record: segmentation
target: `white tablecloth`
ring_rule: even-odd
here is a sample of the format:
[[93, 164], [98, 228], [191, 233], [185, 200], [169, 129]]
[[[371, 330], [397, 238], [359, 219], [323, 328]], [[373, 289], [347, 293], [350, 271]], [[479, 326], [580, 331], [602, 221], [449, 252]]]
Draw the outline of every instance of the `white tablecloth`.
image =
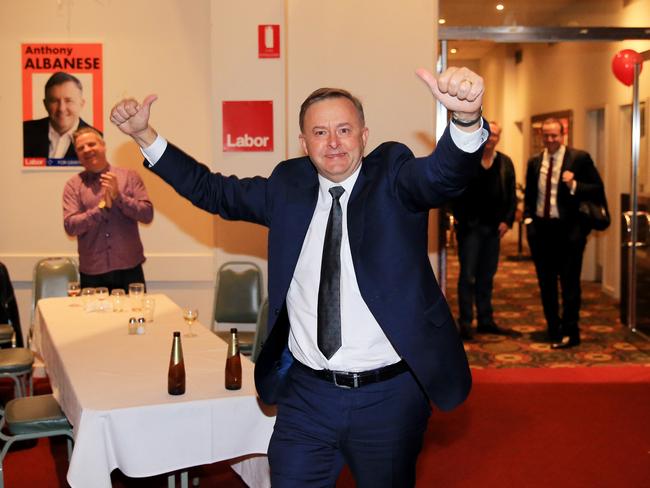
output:
[[[227, 345], [200, 323], [193, 326], [197, 338], [182, 337], [186, 374], [186, 393], [180, 397], [167, 394], [167, 374], [174, 330], [187, 331], [180, 308], [165, 295], [152, 295], [156, 300], [155, 320], [148, 324], [145, 335], [128, 335], [128, 319], [134, 312], [87, 312], [71, 303], [81, 303], [81, 298], [50, 298], [39, 300], [34, 333], [34, 347], [43, 357], [55, 396], [74, 428], [75, 443], [67, 478], [72, 487], [110, 487], [110, 472], [117, 467], [129, 477], [144, 477], [251, 454], [266, 454], [275, 419], [270, 412], [264, 412], [257, 399], [253, 379], [253, 364], [242, 356], [243, 386], [240, 391], [227, 391], [224, 386], [224, 373]], [[255, 485], [268, 485], [268, 472], [260, 476], [259, 469], [269, 469], [265, 457], [235, 470], [244, 475], [248, 472]]]

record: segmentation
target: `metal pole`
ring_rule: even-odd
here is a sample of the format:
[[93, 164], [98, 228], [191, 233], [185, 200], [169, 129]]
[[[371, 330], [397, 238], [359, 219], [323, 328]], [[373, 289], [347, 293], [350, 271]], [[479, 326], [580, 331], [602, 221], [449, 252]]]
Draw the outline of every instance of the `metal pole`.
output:
[[636, 255], [638, 227], [638, 223], [637, 219], [638, 213], [637, 179], [640, 150], [640, 113], [639, 90], [639, 76], [641, 65], [635, 63], [634, 68], [633, 99], [632, 124], [632, 158], [630, 199], [631, 215], [631, 238], [628, 265], [628, 326], [632, 331], [636, 331], [636, 291], [637, 287], [636, 272]]

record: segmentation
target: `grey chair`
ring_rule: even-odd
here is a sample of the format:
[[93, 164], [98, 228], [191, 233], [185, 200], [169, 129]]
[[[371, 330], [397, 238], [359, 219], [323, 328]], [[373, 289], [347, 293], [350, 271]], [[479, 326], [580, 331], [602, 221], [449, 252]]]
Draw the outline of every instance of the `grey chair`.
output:
[[72, 428], [57, 402], [52, 395], [39, 395], [10, 400], [0, 412], [2, 416], [0, 423], [0, 439], [6, 441], [0, 453], [0, 488], [4, 488], [4, 459], [12, 444], [17, 441], [64, 435], [68, 437], [68, 462], [71, 454], [73, 434]]
[[255, 363], [263, 346], [268, 334], [268, 298], [266, 298], [261, 305], [257, 320], [255, 333], [254, 336], [251, 353], [251, 361]]
[[13, 344], [15, 333], [14, 327], [10, 324], [0, 324], [0, 346], [12, 346]]
[[[215, 286], [215, 294], [211, 327], [215, 330], [217, 323], [226, 323], [235, 326], [239, 324], [256, 324], [258, 317], [262, 300], [262, 272], [258, 265], [252, 262], [244, 261], [231, 261], [224, 264], [218, 269]], [[244, 354], [250, 354], [252, 347], [253, 334], [239, 333], [240, 351]]]
[[38, 301], [42, 298], [67, 296], [67, 289], [69, 281], [79, 281], [79, 275], [76, 263], [72, 259], [63, 257], [48, 257], [39, 260], [34, 267], [33, 276], [30, 331], [30, 339], [31, 337], [31, 327], [34, 323], [35, 311]]
[[26, 348], [10, 348], [8, 349], [0, 349], [0, 378], [10, 378], [14, 382], [15, 388], [15, 397], [23, 397], [33, 394], [33, 373], [34, 356], [33, 352]]

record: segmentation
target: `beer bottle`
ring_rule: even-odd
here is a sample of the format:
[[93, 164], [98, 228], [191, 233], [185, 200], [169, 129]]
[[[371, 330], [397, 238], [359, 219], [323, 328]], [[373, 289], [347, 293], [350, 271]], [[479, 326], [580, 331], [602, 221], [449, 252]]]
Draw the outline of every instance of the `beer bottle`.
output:
[[173, 341], [169, 366], [168, 375], [168, 393], [172, 395], [181, 395], [185, 393], [185, 369], [181, 341], [179, 331], [173, 331]]
[[241, 362], [237, 332], [237, 328], [231, 328], [230, 331], [231, 334], [228, 349], [225, 371], [225, 387], [229, 390], [237, 390], [241, 388], [242, 382], [242, 375]]

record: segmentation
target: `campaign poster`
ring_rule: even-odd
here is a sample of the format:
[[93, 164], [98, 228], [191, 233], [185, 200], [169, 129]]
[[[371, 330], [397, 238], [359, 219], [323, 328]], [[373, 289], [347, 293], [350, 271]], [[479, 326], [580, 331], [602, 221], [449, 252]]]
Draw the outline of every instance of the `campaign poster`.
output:
[[23, 148], [23, 168], [49, 168], [75, 166], [79, 165], [72, 140], [72, 133], [79, 128], [91, 126], [103, 133], [103, 67], [102, 44], [54, 43], [26, 43], [21, 45], [22, 54]]

